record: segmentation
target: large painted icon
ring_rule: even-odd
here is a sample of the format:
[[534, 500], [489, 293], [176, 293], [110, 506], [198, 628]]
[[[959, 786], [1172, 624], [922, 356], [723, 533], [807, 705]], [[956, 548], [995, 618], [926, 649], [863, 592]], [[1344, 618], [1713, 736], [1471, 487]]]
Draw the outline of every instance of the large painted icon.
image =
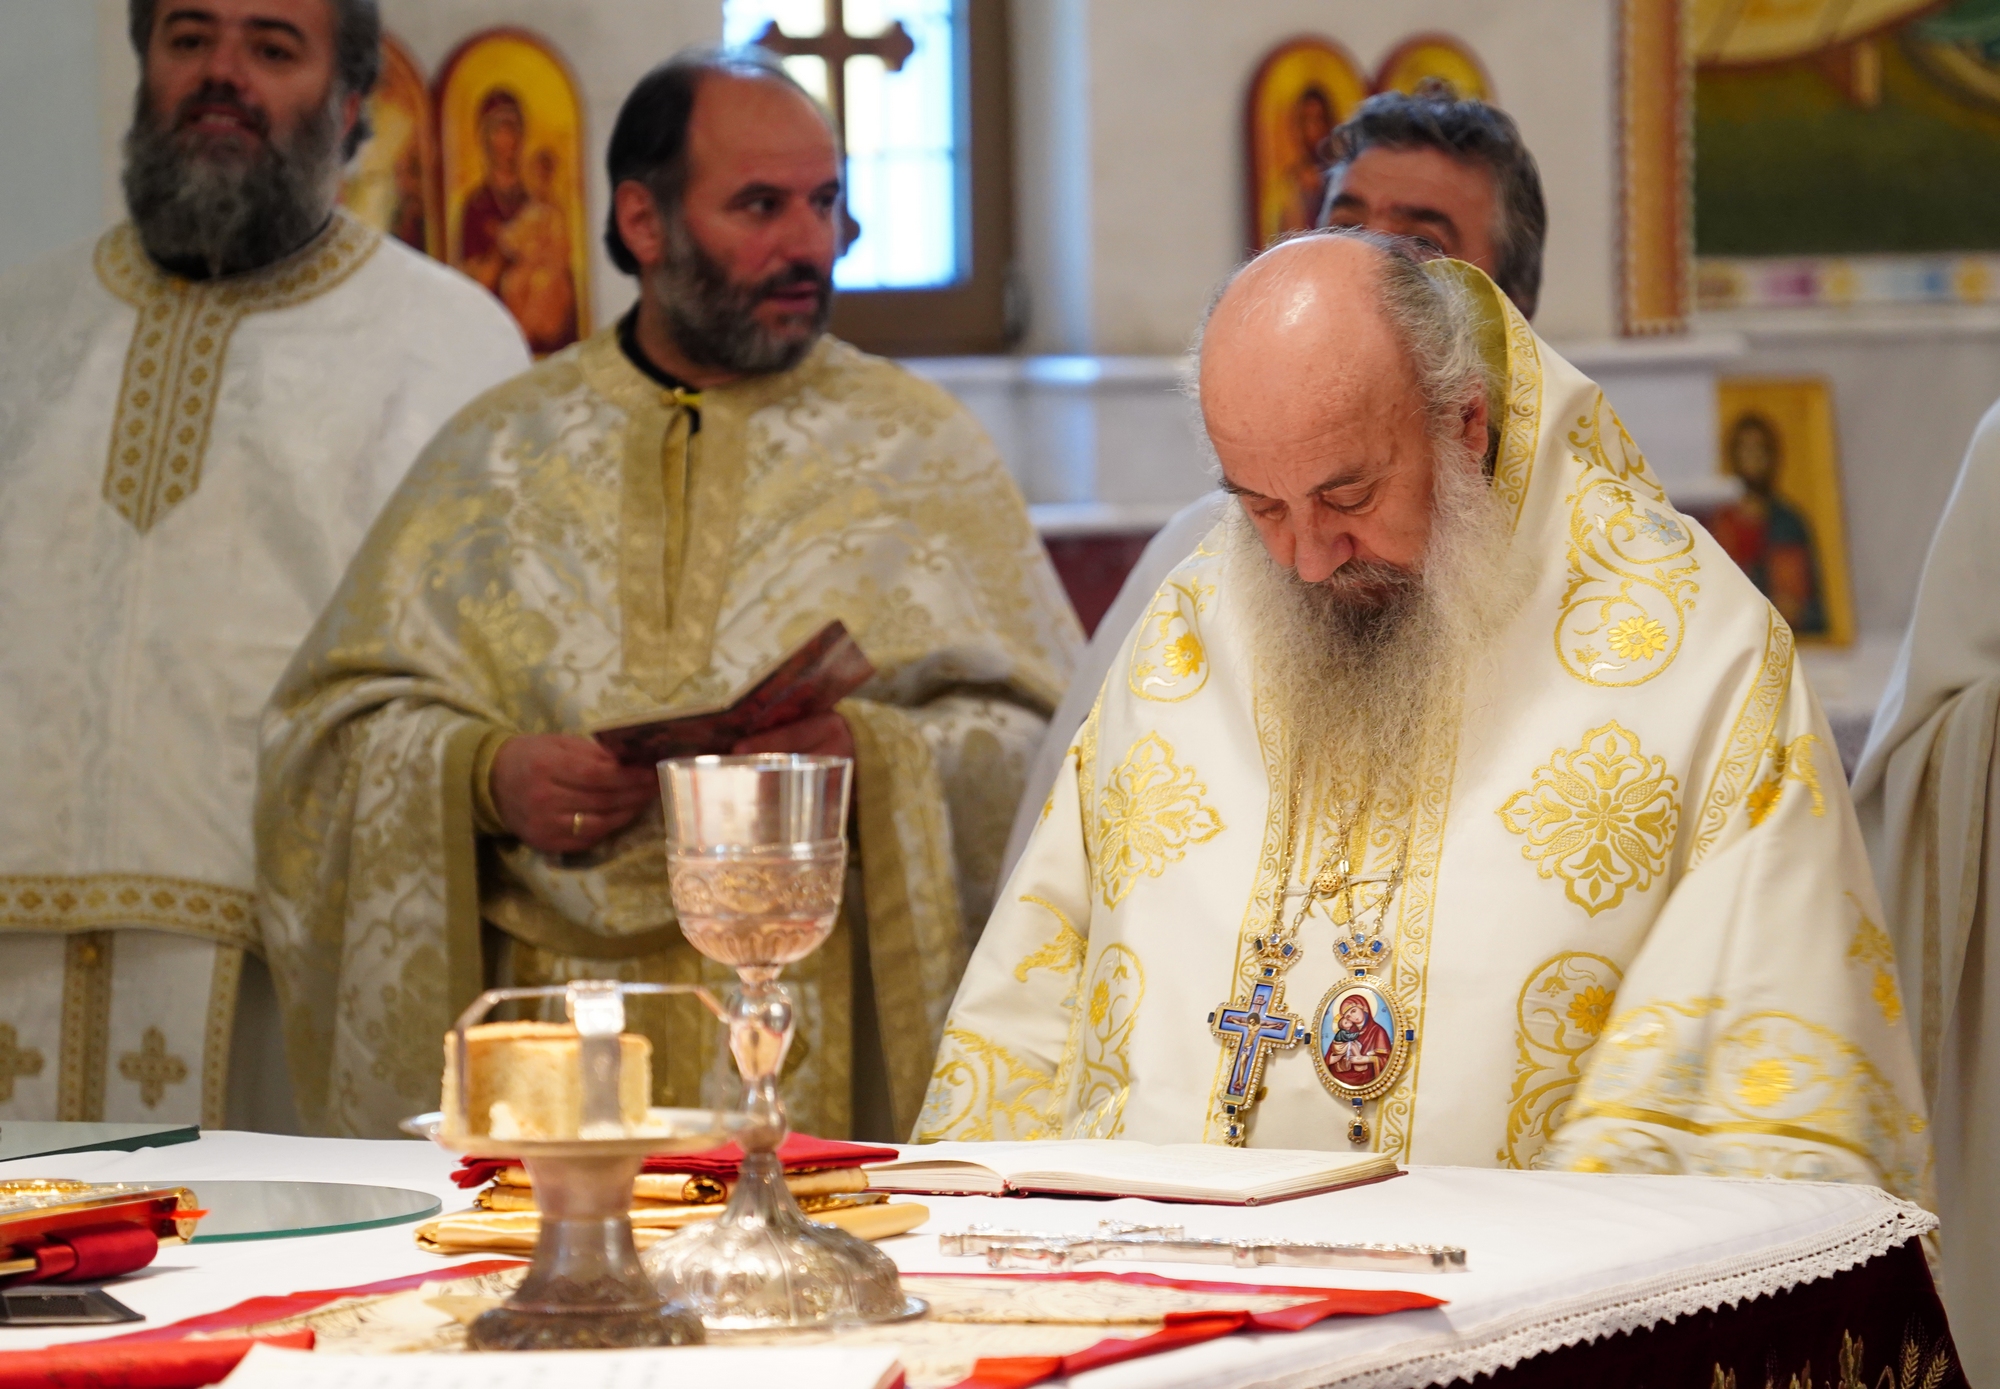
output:
[[1993, 253], [2000, 250], [2000, 5], [1991, 0], [1799, 0], [1746, 6], [1738, 0], [1694, 0], [1689, 16], [1696, 68], [1693, 99], [1695, 226], [1702, 303], [1711, 307], [1907, 301], [1989, 302], [2000, 295], [1992, 273]]
[[1316, 226], [1325, 196], [1326, 137], [1368, 96], [1369, 84], [1361, 69], [1344, 49], [1328, 40], [1303, 36], [1279, 45], [1264, 58], [1251, 83], [1247, 111], [1252, 246], [1261, 248], [1284, 235]]
[[1740, 498], [1713, 509], [1703, 519], [1716, 540], [1763, 592], [1801, 641], [1844, 645], [1853, 639], [1853, 619], [1844, 542], [1844, 520], [1829, 389], [1823, 380], [1740, 378], [1720, 381], [1720, 470], [1741, 482]]
[[367, 106], [373, 137], [359, 150], [343, 187], [342, 203], [364, 222], [400, 240], [419, 252], [442, 258], [442, 223], [438, 213], [436, 132], [427, 85], [420, 64], [402, 43], [385, 33], [382, 45], [382, 73]]
[[1313, 1039], [1315, 1067], [1323, 1084], [1342, 1100], [1368, 1100], [1382, 1095], [1393, 1085], [1405, 1061], [1406, 1029], [1400, 1008], [1373, 976], [1359, 975], [1338, 984], [1321, 998], [1316, 1012]]
[[1278, 45], [1263, 57], [1250, 83], [1246, 115], [1246, 168], [1248, 176], [1248, 247], [1260, 250], [1281, 237], [1317, 226], [1325, 202], [1329, 136], [1370, 94], [1392, 90], [1413, 93], [1424, 83], [1440, 84], [1458, 98], [1493, 101], [1493, 87], [1482, 63], [1467, 45], [1444, 33], [1422, 33], [1393, 46], [1372, 79], [1339, 43], [1317, 36], [1298, 36]]
[[557, 351], [588, 333], [588, 235], [583, 182], [584, 132], [582, 110], [575, 83], [562, 60], [539, 38], [518, 29], [495, 29], [466, 40], [445, 64], [436, 87], [445, 229], [445, 259], [493, 291], [514, 316], [538, 357]]

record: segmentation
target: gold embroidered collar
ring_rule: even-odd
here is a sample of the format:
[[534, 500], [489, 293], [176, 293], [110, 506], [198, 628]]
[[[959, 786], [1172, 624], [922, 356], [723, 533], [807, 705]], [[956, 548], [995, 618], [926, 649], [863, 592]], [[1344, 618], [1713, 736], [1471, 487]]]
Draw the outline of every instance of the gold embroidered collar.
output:
[[104, 498], [142, 534], [197, 490], [231, 336], [245, 315], [298, 306], [333, 290], [365, 264], [381, 242], [381, 234], [339, 209], [325, 231], [300, 251], [263, 270], [207, 282], [192, 282], [162, 271], [146, 254], [136, 229], [128, 221], [112, 229], [98, 243], [94, 268], [106, 290], [138, 311], [115, 414], [103, 487]]

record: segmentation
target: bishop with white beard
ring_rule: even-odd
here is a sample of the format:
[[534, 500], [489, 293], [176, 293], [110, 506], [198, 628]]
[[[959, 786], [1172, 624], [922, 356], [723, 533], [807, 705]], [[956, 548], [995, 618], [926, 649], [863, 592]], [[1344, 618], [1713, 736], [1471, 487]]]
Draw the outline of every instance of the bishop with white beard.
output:
[[[124, 176], [131, 221], [0, 282], [0, 801], [0, 1119], [223, 1122], [240, 983], [255, 951], [251, 817], [259, 709], [382, 504], [425, 441], [466, 402], [529, 364], [523, 342], [499, 303], [467, 279], [384, 238], [334, 207], [345, 158], [366, 133], [358, 115], [380, 58], [375, 0], [130, 0], [132, 32], [143, 70]], [[245, 987], [261, 1026], [242, 1049], [273, 1082], [236, 1122], [288, 1125], [271, 983], [254, 963]]]
[[1916, 1197], [1928, 1181], [1924, 1107], [1888, 942], [1832, 742], [1781, 619], [1701, 529], [1676, 512], [1597, 387], [1552, 352], [1478, 270], [1450, 261], [1420, 266], [1374, 234], [1316, 234], [1285, 243], [1252, 262], [1216, 301], [1199, 354], [1201, 410], [1236, 510], [1164, 584], [1114, 666], [956, 995], [917, 1138], [1093, 1137], [1379, 1151], [1408, 1162], [1860, 1180]]

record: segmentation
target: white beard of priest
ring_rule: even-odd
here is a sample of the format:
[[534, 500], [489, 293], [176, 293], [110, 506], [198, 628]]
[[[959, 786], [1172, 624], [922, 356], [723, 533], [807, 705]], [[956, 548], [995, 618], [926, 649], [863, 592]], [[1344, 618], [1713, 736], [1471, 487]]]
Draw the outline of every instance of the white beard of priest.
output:
[[1378, 1151], [1407, 1162], [1850, 1179], [1921, 1199], [1929, 1165], [1923, 1099], [1879, 908], [1832, 741], [1782, 620], [1700, 528], [1677, 512], [1596, 387], [1549, 349], [1478, 270], [1444, 259], [1420, 266], [1380, 235], [1321, 233], [1282, 243], [1242, 270], [1215, 301], [1199, 350], [1200, 406], [1235, 510], [1165, 582], [1118, 658], [973, 958], [951, 1013], [917, 1139], [1088, 1137]]

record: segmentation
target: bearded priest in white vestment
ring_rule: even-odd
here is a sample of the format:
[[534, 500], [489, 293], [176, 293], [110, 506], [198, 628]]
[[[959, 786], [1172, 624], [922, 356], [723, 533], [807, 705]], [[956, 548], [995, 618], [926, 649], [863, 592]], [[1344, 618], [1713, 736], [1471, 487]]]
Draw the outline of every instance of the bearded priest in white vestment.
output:
[[[821, 950], [786, 971], [800, 1024], [783, 1084], [795, 1127], [822, 1134], [909, 1132], [975, 923], [984, 919], [1027, 759], [1066, 680], [1081, 635], [1016, 489], [975, 420], [937, 387], [827, 336], [841, 165], [823, 113], [759, 51], [687, 54], [655, 69], [629, 97], [611, 141], [615, 257], [642, 277], [641, 303], [624, 321], [475, 403], [429, 448], [389, 507], [277, 694], [267, 717], [259, 832], [266, 934], [287, 1016], [289, 1050], [307, 1124], [321, 1132], [390, 1136], [399, 1118], [437, 1104], [440, 1035], [486, 983], [543, 984], [590, 976], [729, 983], [684, 940], [672, 911], [655, 768], [619, 766], [581, 731], [619, 718], [723, 703], [832, 619], [842, 620], [879, 673], [853, 700], [733, 748], [852, 755], [858, 830], [840, 926]], [[741, 1088], [712, 1017], [680, 1000], [633, 1016], [653, 1036], [657, 1103], [734, 1105]]]
[[1992, 539], [2000, 514], [2000, 407], [1981, 420], [1932, 544], [1908, 633], [1855, 778], [1854, 793], [1896, 946], [1934, 1130], [1943, 1268], [1940, 1283], [1969, 1380], [1981, 1384], [2000, 1380], [2000, 951], [1993, 938], [1994, 907], [2000, 892], [2000, 763], [1994, 738], [2000, 722], [2000, 563]]
[[1287, 242], [1249, 265], [1216, 304], [1200, 352], [1201, 407], [1237, 510], [1163, 585], [1087, 721], [956, 997], [918, 1139], [1072, 1136], [1382, 1151], [1404, 1162], [1770, 1175], [1872, 1182], [1915, 1197], [1928, 1178], [1924, 1107], [1886, 935], [1826, 724], [1802, 677], [1787, 627], [1706, 534], [1674, 510], [1597, 387], [1549, 350], [1481, 273], [1454, 261], [1419, 267], [1376, 233], [1317, 234]]
[[[372, 0], [310, 0], [280, 29], [257, 29], [231, 6], [160, 7], [134, 0], [132, 33], [145, 69], [124, 173], [131, 222], [0, 281], [0, 804], [0, 1119], [222, 1122], [245, 951], [257, 951], [251, 823], [258, 711], [379, 509], [427, 438], [469, 398], [527, 365], [525, 346], [502, 308], [473, 282], [382, 237], [334, 208], [339, 178], [378, 59], [379, 29]], [[268, 1068], [255, 1120], [285, 1123], [282, 1070]], [[247, 975], [245, 1008], [276, 1022], [262, 967]]]

